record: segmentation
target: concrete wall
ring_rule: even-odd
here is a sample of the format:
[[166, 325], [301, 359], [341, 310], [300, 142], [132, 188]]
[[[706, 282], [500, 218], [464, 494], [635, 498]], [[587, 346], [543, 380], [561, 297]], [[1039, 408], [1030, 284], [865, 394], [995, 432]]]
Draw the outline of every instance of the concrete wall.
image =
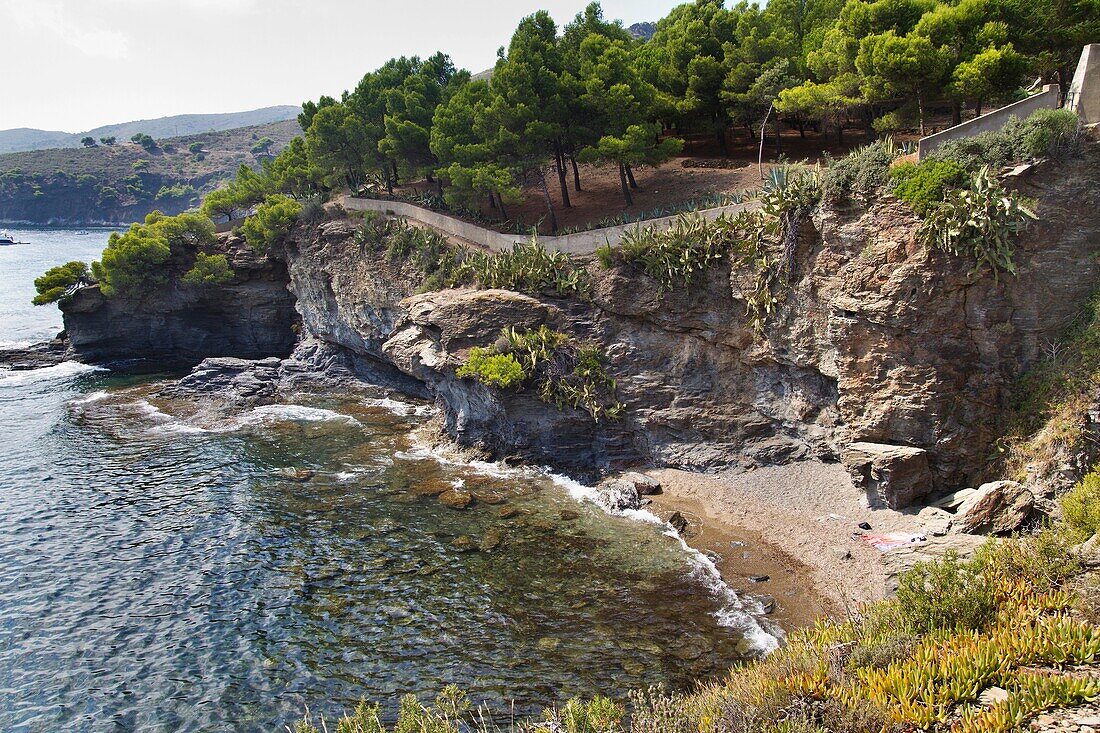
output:
[[1046, 85], [1040, 93], [1001, 108], [933, 135], [921, 139], [918, 144], [918, 160], [922, 160], [933, 151], [948, 141], [968, 138], [984, 132], [998, 130], [1012, 117], [1023, 119], [1039, 109], [1058, 109], [1060, 105], [1060, 97], [1057, 85]]
[[1083, 124], [1093, 124], [1100, 123], [1100, 44], [1088, 44], [1084, 48], [1072, 82], [1068, 91], [1065, 106], [1079, 115]]
[[[372, 211], [399, 216], [430, 226], [436, 229], [497, 252], [530, 240], [530, 234], [507, 234], [490, 230], [469, 222], [405, 202], [359, 198], [344, 196], [341, 202], [344, 208], [351, 211]], [[640, 227], [645, 228], [668, 229], [678, 217], [672, 216], [635, 223], [559, 236], [539, 236], [538, 242], [548, 250], [580, 255], [594, 253], [596, 249], [606, 244], [618, 244], [626, 231]], [[733, 216], [742, 211], [758, 208], [761, 203], [753, 201], [696, 212], [712, 221], [723, 215]]]

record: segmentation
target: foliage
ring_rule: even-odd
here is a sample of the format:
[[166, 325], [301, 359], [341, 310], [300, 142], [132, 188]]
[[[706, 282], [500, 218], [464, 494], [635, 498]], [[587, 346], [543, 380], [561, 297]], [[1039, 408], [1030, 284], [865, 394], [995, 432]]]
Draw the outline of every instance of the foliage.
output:
[[156, 150], [158, 146], [155, 140], [147, 134], [143, 133], [137, 133], [131, 137], [131, 141], [140, 146], [148, 152], [152, 152]]
[[264, 136], [258, 140], [251, 146], [250, 151], [254, 154], [266, 154], [274, 144], [274, 140], [268, 136]]
[[1026, 373], [1014, 388], [1017, 397], [1006, 432], [1008, 475], [1024, 480], [1029, 466], [1044, 475], [1061, 466], [1060, 454], [1079, 450], [1088, 438], [1085, 430], [1096, 384], [1100, 383], [1100, 294], [1095, 294], [1061, 335], [1045, 345], [1046, 358]]
[[225, 217], [227, 221], [236, 218], [253, 206], [262, 202], [273, 193], [273, 182], [269, 176], [258, 173], [242, 163], [238, 169], [234, 179], [206, 196], [200, 208], [201, 212], [210, 218]]
[[968, 188], [950, 191], [943, 202], [932, 210], [918, 231], [918, 236], [926, 245], [940, 248], [957, 256], [966, 256], [976, 261], [972, 272], [977, 273], [988, 266], [996, 278], [1002, 270], [1016, 275], [1013, 241], [1037, 216], [1032, 210], [1033, 204], [1017, 194], [1006, 192], [987, 166], [983, 167], [974, 177]]
[[992, 621], [995, 608], [990, 580], [976, 566], [959, 561], [955, 555], [950, 554], [933, 563], [919, 563], [901, 578], [896, 596], [902, 618], [910, 629], [919, 633], [926, 633], [935, 629], [980, 630]]
[[1016, 162], [1044, 156], [1063, 158], [1076, 154], [1080, 144], [1080, 124], [1076, 114], [1067, 110], [1039, 110], [1024, 120], [1012, 118], [999, 130], [985, 132], [970, 138], [949, 141], [932, 152], [926, 160], [948, 160], [957, 162], [971, 173], [985, 166], [997, 169]]
[[214, 226], [206, 217], [196, 214], [182, 214], [171, 218], [157, 211], [148, 215], [143, 223], [135, 223], [124, 233], [112, 233], [100, 261], [92, 262], [92, 272], [105, 296], [136, 296], [168, 281], [172, 273], [171, 262], [190, 258], [198, 249], [211, 246], [215, 236]]
[[1021, 149], [1024, 154], [1032, 158], [1047, 156], [1059, 159], [1076, 154], [1080, 150], [1081, 132], [1081, 123], [1076, 113], [1065, 109], [1056, 110], [1039, 110], [1024, 120], [1019, 132]]
[[301, 203], [282, 195], [269, 195], [256, 209], [255, 214], [246, 219], [241, 228], [245, 240], [255, 252], [264, 252], [283, 238], [297, 220], [302, 208]]
[[586, 411], [597, 423], [602, 419], [618, 420], [624, 407], [614, 399], [615, 381], [606, 372], [606, 356], [596, 348], [577, 344], [567, 335], [543, 325], [537, 329], [521, 331], [508, 327], [502, 330], [500, 339], [491, 347], [472, 349], [466, 363], [456, 371], [457, 376], [473, 378], [484, 384], [503, 389], [531, 384], [540, 400], [556, 405], [558, 409], [572, 408]]
[[1060, 502], [1065, 523], [1085, 540], [1100, 531], [1100, 466], [1084, 476], [1082, 480], [1069, 491], [1061, 497]]
[[962, 165], [952, 160], [928, 160], [917, 164], [907, 162], [893, 168], [889, 173], [894, 181], [893, 194], [910, 204], [916, 213], [926, 217], [944, 198], [947, 192], [964, 184], [968, 177]]
[[692, 282], [725, 256], [738, 240], [739, 230], [727, 216], [712, 222], [697, 214], [680, 214], [668, 229], [638, 226], [625, 231], [617, 248], [606, 248], [599, 253], [601, 261], [606, 265], [617, 260], [638, 267], [657, 282], [662, 292], [689, 286]]
[[53, 267], [48, 270], [41, 276], [35, 279], [34, 284], [37, 295], [32, 299], [33, 305], [43, 305], [58, 301], [76, 287], [89, 281], [90, 273], [87, 263], [79, 261], [72, 261], [65, 264]]
[[830, 201], [840, 203], [853, 200], [866, 204], [874, 200], [890, 181], [890, 166], [900, 152], [891, 139], [872, 143], [857, 149], [844, 158], [834, 162], [827, 168], [822, 184], [824, 197]]
[[487, 349], [476, 347], [471, 351], [467, 362], [455, 372], [461, 378], [471, 377], [484, 384], [502, 389], [506, 389], [523, 382], [528, 376], [513, 353], [499, 354]]
[[493, 254], [476, 251], [467, 251], [456, 281], [470, 280], [481, 288], [499, 288], [534, 294], [554, 293], [561, 296], [582, 293], [586, 287], [582, 269], [578, 267], [567, 254], [548, 250], [538, 243], [537, 238], [533, 238], [527, 243], [518, 242], [512, 247]]
[[195, 264], [180, 278], [184, 284], [200, 287], [207, 287], [225, 284], [232, 281], [234, 277], [234, 273], [224, 254], [208, 255], [200, 251], [196, 256]]
[[90, 136], [86, 136], [81, 139], [82, 146], [87, 147], [96, 147], [96, 141], [94, 137]]
[[570, 699], [561, 709], [549, 709], [544, 712], [544, 720], [552, 730], [559, 730], [565, 733], [615, 733], [618, 729], [625, 712], [623, 706], [605, 697], [597, 696], [588, 701], [583, 701], [577, 698]]

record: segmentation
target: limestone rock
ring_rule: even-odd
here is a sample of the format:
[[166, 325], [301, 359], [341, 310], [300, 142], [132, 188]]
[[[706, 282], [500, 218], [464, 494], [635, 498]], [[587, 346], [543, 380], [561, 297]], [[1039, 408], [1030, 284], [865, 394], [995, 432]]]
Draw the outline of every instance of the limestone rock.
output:
[[612, 479], [601, 483], [597, 488], [597, 492], [592, 501], [610, 514], [619, 514], [627, 510], [634, 510], [640, 508], [640, 496], [633, 483], [620, 479]]
[[654, 478], [638, 472], [629, 472], [623, 474], [620, 478], [631, 483], [637, 490], [640, 496], [648, 496], [662, 494], [662, 489], [661, 484]]
[[940, 537], [945, 536], [950, 530], [955, 517], [950, 512], [933, 506], [929, 506], [922, 509], [918, 514], [918, 519], [922, 522], [922, 527], [925, 533], [933, 536]]
[[842, 461], [851, 474], [854, 485], [866, 493], [870, 505], [876, 507], [884, 505], [895, 510], [910, 506], [915, 500], [929, 493], [932, 488], [932, 477], [929, 470], [926, 451], [920, 448], [863, 442], [849, 444], [842, 454]]
[[970, 534], [1007, 534], [1019, 528], [1031, 515], [1034, 508], [1034, 498], [1031, 492], [1015, 481], [997, 481], [982, 485], [961, 504], [953, 524], [957, 531]]

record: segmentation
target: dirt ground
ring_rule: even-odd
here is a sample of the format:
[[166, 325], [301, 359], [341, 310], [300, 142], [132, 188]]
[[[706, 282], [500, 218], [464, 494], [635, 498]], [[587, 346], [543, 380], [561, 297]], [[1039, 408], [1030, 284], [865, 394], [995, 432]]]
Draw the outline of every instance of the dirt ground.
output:
[[[632, 190], [635, 205], [628, 207], [621, 192], [617, 165], [580, 165], [582, 192], [574, 191], [572, 169], [567, 167], [567, 182], [572, 206], [564, 209], [558, 178], [552, 166], [545, 173], [560, 229], [589, 227], [602, 219], [668, 208], [709, 195], [722, 193], [735, 194], [759, 187], [763, 179], [758, 165], [759, 141], [751, 141], [742, 133], [731, 137], [724, 155], [714, 136], [686, 136], [683, 154], [655, 168], [638, 168], [634, 173], [639, 188]], [[846, 129], [844, 145], [837, 144], [835, 135], [822, 135], [808, 130], [804, 139], [797, 130], [784, 130], [777, 148], [774, 135], [768, 137], [764, 152], [764, 171], [780, 160], [819, 162], [827, 155], [837, 157], [866, 142], [861, 132]], [[510, 218], [530, 226], [540, 222], [540, 233], [551, 234], [542, 188], [532, 183], [523, 189], [523, 202], [507, 207]], [[398, 193], [419, 193], [434, 192], [435, 186], [423, 180], [399, 186]], [[485, 203], [480, 213], [489, 218], [500, 216]]]

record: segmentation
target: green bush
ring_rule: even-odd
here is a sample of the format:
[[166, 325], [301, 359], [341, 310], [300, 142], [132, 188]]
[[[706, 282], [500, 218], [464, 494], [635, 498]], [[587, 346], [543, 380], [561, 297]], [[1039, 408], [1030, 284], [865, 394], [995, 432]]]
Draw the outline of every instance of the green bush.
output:
[[544, 719], [551, 730], [557, 730], [566, 733], [617, 733], [620, 729], [619, 725], [625, 713], [624, 707], [606, 697], [596, 696], [592, 700], [585, 702], [577, 698], [570, 699], [561, 709], [551, 709], [544, 712]]
[[534, 295], [552, 293], [562, 296], [584, 292], [586, 285], [583, 269], [577, 267], [570, 256], [560, 252], [547, 250], [533, 237], [528, 243], [517, 243], [512, 247], [495, 254], [471, 251], [467, 252], [462, 268], [456, 275], [459, 282], [466, 281], [473, 282], [480, 288], [500, 288]]
[[499, 354], [487, 349], [476, 347], [471, 350], [467, 363], [458, 369], [455, 374], [461, 378], [471, 377], [484, 384], [498, 388], [505, 389], [522, 383], [528, 376], [514, 355], [510, 353]]
[[992, 583], [975, 563], [960, 562], [954, 554], [950, 553], [938, 561], [918, 564], [900, 576], [896, 597], [901, 617], [912, 632], [925, 633], [942, 629], [954, 630], [981, 629], [994, 620], [996, 609]]
[[1056, 110], [1039, 110], [1028, 117], [1019, 130], [1020, 150], [1029, 157], [1049, 156], [1056, 158], [1063, 158], [1076, 153], [1080, 147], [1080, 121], [1078, 115], [1070, 110], [1060, 109]]
[[1100, 531], [1100, 467], [1087, 474], [1072, 490], [1061, 496], [1060, 502], [1065, 523], [1082, 539], [1086, 539]]
[[909, 203], [917, 214], [925, 217], [938, 204], [943, 201], [947, 191], [965, 184], [968, 178], [965, 168], [954, 160], [931, 160], [916, 164], [906, 162], [892, 169], [891, 176], [894, 181], [893, 193], [899, 198]]
[[866, 204], [874, 200], [890, 181], [889, 169], [892, 163], [900, 151], [891, 139], [871, 143], [854, 151], [844, 158], [834, 162], [827, 168], [822, 184], [824, 198], [829, 201], [841, 203], [851, 200], [855, 200]]
[[186, 284], [199, 287], [207, 287], [225, 284], [233, 280], [234, 273], [224, 254], [207, 255], [201, 252], [196, 255], [195, 264], [181, 277], [181, 281]]
[[81, 261], [72, 261], [65, 264], [54, 267], [48, 270], [41, 276], [35, 279], [34, 284], [37, 294], [32, 301], [34, 305], [43, 305], [57, 301], [61, 298], [72, 288], [87, 281], [90, 276], [88, 265]]
[[134, 224], [124, 233], [112, 233], [100, 261], [92, 262], [92, 272], [105, 296], [137, 295], [168, 281], [172, 274], [170, 259], [180, 263], [190, 260], [192, 253], [215, 242], [215, 228], [208, 218], [197, 214], [182, 214], [170, 217], [158, 211], [148, 214], [143, 224]]
[[283, 195], [270, 195], [257, 208], [255, 214], [247, 218], [241, 228], [245, 240], [255, 252], [265, 252], [284, 237], [297, 220], [302, 208], [300, 203]]

